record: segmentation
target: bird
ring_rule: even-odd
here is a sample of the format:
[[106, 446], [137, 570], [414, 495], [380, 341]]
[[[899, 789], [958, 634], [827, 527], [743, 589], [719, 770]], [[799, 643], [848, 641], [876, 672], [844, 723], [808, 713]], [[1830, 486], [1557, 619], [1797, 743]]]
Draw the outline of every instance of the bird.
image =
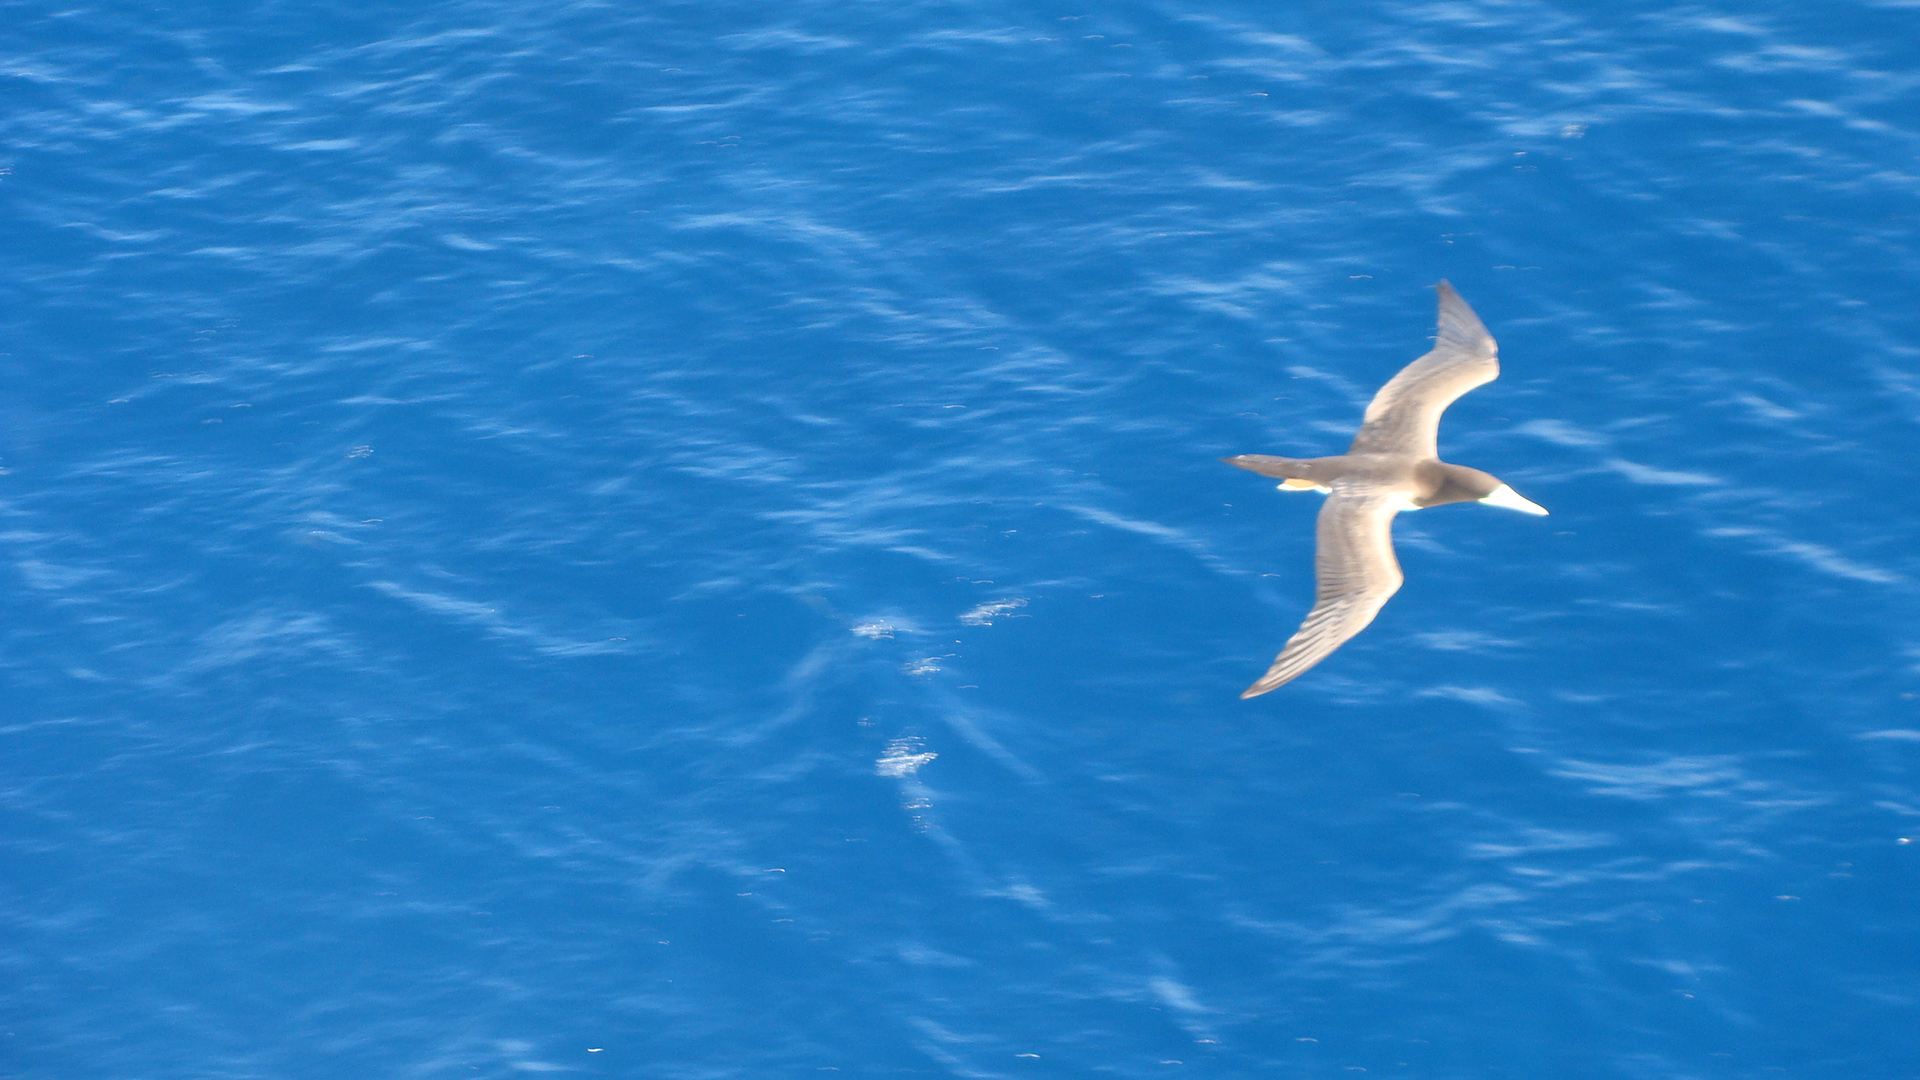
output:
[[1445, 279], [1435, 286], [1438, 296], [1438, 329], [1434, 347], [1389, 380], [1368, 404], [1359, 432], [1345, 455], [1306, 459], [1250, 454], [1221, 459], [1229, 464], [1280, 480], [1281, 491], [1316, 491], [1326, 495], [1316, 526], [1316, 598], [1313, 607], [1266, 672], [1240, 695], [1245, 699], [1265, 694], [1299, 677], [1365, 628], [1404, 581], [1392, 544], [1391, 525], [1397, 513], [1471, 500], [1541, 516], [1549, 512], [1487, 472], [1439, 460], [1436, 435], [1442, 412], [1460, 396], [1498, 377], [1497, 344], [1472, 309]]

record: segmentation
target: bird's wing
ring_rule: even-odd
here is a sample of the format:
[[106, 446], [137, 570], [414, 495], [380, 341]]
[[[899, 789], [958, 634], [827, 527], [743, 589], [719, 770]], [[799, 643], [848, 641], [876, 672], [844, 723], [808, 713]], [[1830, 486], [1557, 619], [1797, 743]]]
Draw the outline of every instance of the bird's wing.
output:
[[1401, 495], [1335, 490], [1321, 509], [1317, 524], [1316, 603], [1296, 633], [1290, 638], [1266, 674], [1240, 696], [1248, 698], [1269, 692], [1304, 673], [1368, 625], [1404, 580], [1392, 547], [1391, 524], [1396, 513], [1405, 505]]
[[1424, 458], [1437, 458], [1437, 430], [1442, 412], [1463, 394], [1498, 377], [1497, 344], [1468, 305], [1444, 279], [1436, 287], [1439, 297], [1438, 335], [1433, 349], [1397, 374], [1373, 397], [1350, 452], [1411, 454]]

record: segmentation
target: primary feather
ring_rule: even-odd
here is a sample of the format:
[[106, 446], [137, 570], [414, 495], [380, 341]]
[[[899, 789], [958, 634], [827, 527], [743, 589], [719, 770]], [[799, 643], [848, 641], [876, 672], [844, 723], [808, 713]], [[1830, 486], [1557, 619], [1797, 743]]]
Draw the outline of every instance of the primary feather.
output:
[[1245, 699], [1269, 692], [1305, 672], [1367, 626], [1404, 580], [1392, 546], [1391, 522], [1405, 502], [1398, 494], [1347, 490], [1337, 487], [1322, 508], [1317, 521], [1316, 602], [1299, 629], [1287, 642], [1265, 675], [1240, 695]]
[[1436, 288], [1439, 295], [1439, 324], [1434, 348], [1397, 374], [1373, 397], [1349, 454], [1389, 453], [1410, 454], [1420, 458], [1438, 458], [1437, 431], [1443, 411], [1466, 392], [1498, 378], [1497, 345], [1475, 313], [1444, 279]]

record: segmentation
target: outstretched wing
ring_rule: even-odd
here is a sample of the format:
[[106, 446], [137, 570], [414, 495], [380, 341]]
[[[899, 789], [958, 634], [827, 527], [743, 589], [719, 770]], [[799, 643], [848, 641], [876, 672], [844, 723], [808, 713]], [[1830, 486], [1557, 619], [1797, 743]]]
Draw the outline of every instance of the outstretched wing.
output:
[[1266, 674], [1240, 696], [1247, 699], [1268, 692], [1301, 675], [1367, 626], [1404, 580], [1392, 547], [1391, 521], [1404, 504], [1400, 496], [1336, 491], [1323, 505], [1317, 522], [1316, 603], [1297, 632], [1291, 637]]
[[1436, 287], [1439, 297], [1438, 335], [1433, 349], [1397, 374], [1373, 397], [1350, 452], [1410, 454], [1424, 458], [1437, 458], [1437, 429], [1443, 411], [1463, 394], [1498, 377], [1497, 345], [1470, 307], [1444, 279]]

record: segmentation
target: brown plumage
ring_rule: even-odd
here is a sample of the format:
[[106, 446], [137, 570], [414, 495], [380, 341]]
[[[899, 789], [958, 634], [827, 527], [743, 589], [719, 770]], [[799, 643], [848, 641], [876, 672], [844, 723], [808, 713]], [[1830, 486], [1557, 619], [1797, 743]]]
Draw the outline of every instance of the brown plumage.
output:
[[1316, 604], [1262, 677], [1240, 696], [1248, 698], [1267, 693], [1304, 673], [1368, 625], [1404, 580], [1392, 546], [1391, 523], [1398, 512], [1463, 501], [1478, 501], [1539, 514], [1546, 512], [1488, 473], [1439, 461], [1436, 435], [1441, 414], [1461, 395], [1498, 377], [1497, 345], [1467, 303], [1444, 279], [1439, 284], [1439, 328], [1434, 348], [1397, 374], [1374, 397], [1347, 454], [1308, 460], [1246, 454], [1224, 461], [1283, 481], [1282, 490], [1318, 490], [1329, 495], [1317, 521]]

